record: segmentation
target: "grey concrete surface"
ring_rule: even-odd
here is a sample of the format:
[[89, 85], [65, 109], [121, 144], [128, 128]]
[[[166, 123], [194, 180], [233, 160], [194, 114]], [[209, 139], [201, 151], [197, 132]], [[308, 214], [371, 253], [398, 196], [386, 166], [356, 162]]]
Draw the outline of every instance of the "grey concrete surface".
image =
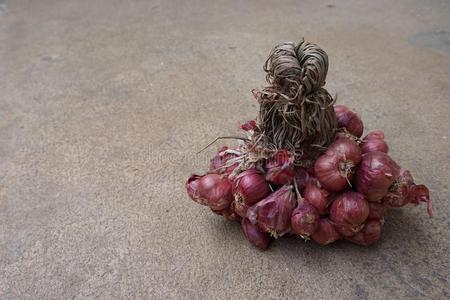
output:
[[[86, 299], [203, 298], [412, 299], [445, 299], [450, 297], [449, 183], [450, 97], [450, 56], [449, 51], [450, 5], [448, 1], [139, 1], [1, 1], [0, 10], [0, 299]], [[384, 129], [395, 159], [414, 173], [416, 181], [428, 184], [434, 204], [436, 218], [428, 220], [424, 207], [410, 207], [389, 212], [382, 240], [373, 247], [363, 248], [342, 241], [326, 248], [291, 237], [276, 241], [267, 253], [258, 251], [244, 240], [238, 224], [231, 224], [190, 201], [185, 194], [184, 181], [190, 173], [204, 170], [214, 147], [199, 155], [194, 153], [217, 136], [237, 133], [236, 124], [254, 116], [257, 108], [249, 91], [264, 84], [263, 63], [270, 49], [279, 42], [303, 37], [322, 46], [329, 53], [330, 65], [327, 87], [332, 94], [338, 94], [338, 102], [354, 107], [362, 116], [368, 129]]]

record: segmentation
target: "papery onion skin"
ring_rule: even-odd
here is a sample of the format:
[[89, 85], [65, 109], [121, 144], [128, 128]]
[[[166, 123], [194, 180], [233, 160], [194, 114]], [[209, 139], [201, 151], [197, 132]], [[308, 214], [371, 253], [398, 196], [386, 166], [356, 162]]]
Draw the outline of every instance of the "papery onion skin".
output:
[[219, 149], [217, 153], [210, 161], [210, 168], [209, 168], [211, 172], [220, 173], [224, 173], [228, 175], [230, 175], [235, 168], [236, 168], [238, 164], [237, 163], [226, 167], [225, 166], [229, 160], [237, 157], [237, 155], [233, 153], [226, 153], [226, 151], [230, 149], [226, 146], [223, 146], [223, 147]]
[[319, 219], [320, 219], [319, 214], [315, 208], [311, 204], [305, 203], [298, 206], [293, 212], [291, 219], [291, 226], [292, 232], [299, 235], [303, 237], [307, 237], [314, 233], [318, 227]]
[[384, 152], [375, 151], [367, 153], [362, 156], [362, 160], [357, 169], [355, 176], [356, 190], [365, 195], [368, 201], [375, 202], [380, 202], [382, 198], [386, 196], [391, 185], [398, 177], [400, 173], [400, 167]]
[[334, 227], [328, 218], [323, 218], [319, 220], [317, 229], [316, 230], [311, 236], [312, 240], [313, 240], [317, 243], [323, 245], [327, 245], [336, 241], [340, 239], [340, 235], [336, 229]]
[[353, 179], [353, 174], [350, 172], [345, 175], [340, 170], [342, 166], [347, 164], [351, 165], [351, 162], [346, 162], [343, 158], [336, 154], [328, 155], [329, 154], [324, 154], [317, 159], [314, 166], [315, 174], [318, 179], [325, 189], [331, 192], [338, 192], [343, 190], [349, 187], [349, 182]]
[[308, 182], [304, 191], [304, 200], [316, 208], [319, 214], [326, 214], [328, 211], [327, 207], [329, 202], [328, 198], [329, 196], [329, 192], [318, 186], [321, 184], [316, 181], [312, 180]]
[[325, 154], [319, 157], [316, 162], [314, 168], [314, 173], [320, 182], [328, 191], [335, 192], [341, 191], [349, 187], [349, 183], [352, 179], [355, 166], [361, 161], [361, 151], [357, 143], [353, 140], [345, 138], [340, 138], [335, 141], [327, 150]]
[[378, 241], [381, 237], [381, 234], [383, 226], [383, 221], [381, 220], [369, 220], [362, 229], [361, 231], [356, 234], [352, 237], [346, 239], [356, 244], [363, 246], [369, 246], [373, 244]]
[[266, 180], [267, 180], [275, 184], [280, 185], [289, 184], [293, 182], [295, 174], [294, 163], [294, 156], [289, 152], [285, 150], [279, 150], [273, 157], [267, 160], [266, 165], [267, 172], [266, 176]]
[[237, 214], [236, 214], [232, 208], [233, 207], [229, 207], [221, 210], [215, 210], [211, 209], [211, 211], [218, 215], [220, 215], [224, 217], [226, 219], [230, 221], [237, 221], [241, 220], [241, 217]]
[[229, 208], [223, 211], [222, 214], [227, 220], [232, 221], [239, 221], [241, 220], [241, 216], [240, 216], [234, 211], [233, 211], [230, 206]]
[[380, 220], [383, 219], [385, 214], [387, 210], [387, 206], [383, 203], [371, 202], [369, 202], [369, 214], [368, 219], [376, 220]]
[[429, 189], [424, 185], [416, 185], [413, 178], [411, 174], [408, 170], [401, 170], [399, 176], [390, 187], [387, 195], [383, 199], [383, 203], [385, 203], [391, 207], [400, 207], [410, 203], [417, 205], [421, 202], [427, 202], [427, 210], [430, 217], [432, 217], [432, 210], [431, 203], [429, 195]]
[[200, 197], [207, 200], [207, 202], [211, 209], [216, 210], [222, 210], [230, 206], [233, 199], [232, 192], [232, 186], [230, 181], [225, 177], [214, 173], [210, 173], [203, 176], [199, 181], [198, 186], [198, 190], [200, 194]]
[[270, 191], [267, 183], [264, 176], [254, 169], [249, 169], [239, 174], [234, 180], [233, 183], [233, 193], [237, 202], [243, 202], [248, 205], [252, 205], [256, 203], [260, 200], [264, 198], [268, 195]]
[[302, 191], [304, 190], [309, 182], [309, 181], [314, 180], [313, 173], [313, 169], [312, 171], [305, 168], [301, 168], [299, 167], [295, 169], [295, 181], [299, 190]]
[[185, 184], [186, 189], [189, 196], [192, 200], [198, 203], [203, 205], [207, 205], [207, 201], [201, 197], [199, 189], [199, 182], [202, 176], [196, 174], [192, 174], [188, 179]]
[[[342, 194], [337, 196], [333, 202], [330, 209], [330, 220], [335, 224], [339, 226], [339, 229], [346, 229], [343, 231], [339, 230], [341, 233], [347, 236], [352, 235], [351, 231], [355, 232], [357, 232], [361, 224], [368, 218], [369, 214], [369, 203], [365, 198], [363, 194], [357, 192], [351, 191], [347, 191]], [[350, 232], [347, 234], [347, 228]]]
[[243, 218], [241, 222], [241, 224], [245, 238], [253, 245], [262, 250], [266, 250], [269, 246], [270, 242], [270, 237], [267, 233], [262, 231], [257, 225], [251, 223], [248, 218]]
[[364, 127], [363, 123], [359, 116], [354, 112], [350, 110], [344, 105], [335, 105], [334, 108], [339, 128], [345, 128], [349, 132], [355, 136], [359, 138], [363, 134]]
[[343, 157], [345, 160], [352, 161], [355, 167], [361, 160], [361, 149], [356, 141], [348, 138], [340, 138], [330, 145], [326, 152], [326, 154], [330, 155], [337, 154]]
[[242, 218], [246, 216], [249, 206], [243, 202], [241, 202], [237, 203], [235, 199], [232, 203], [232, 207], [235, 213], [241, 217], [243, 217]]
[[289, 231], [290, 227], [290, 221], [292, 213], [297, 203], [296, 202], [295, 196], [292, 190], [292, 186], [287, 185], [282, 187], [254, 205], [249, 208], [246, 216], [251, 222], [255, 224], [257, 223], [260, 228], [269, 233], [276, 238], [283, 235]]
[[257, 126], [256, 120], [254, 119], [252, 119], [240, 125], [239, 127], [243, 130], [248, 132], [249, 131], [254, 131]]
[[381, 130], [375, 130], [370, 132], [366, 135], [365, 139], [368, 138], [376, 138], [384, 140], [385, 138], [384, 132]]
[[388, 153], [389, 149], [388, 145], [387, 144], [384, 140], [384, 134], [383, 132], [378, 130], [379, 131], [373, 131], [367, 134], [363, 141], [361, 145], [361, 150], [363, 154], [365, 153], [377, 151]]
[[364, 140], [361, 146], [362, 154], [377, 151], [388, 153], [389, 149], [387, 143], [383, 140], [375, 138], [369, 138], [371, 139]]

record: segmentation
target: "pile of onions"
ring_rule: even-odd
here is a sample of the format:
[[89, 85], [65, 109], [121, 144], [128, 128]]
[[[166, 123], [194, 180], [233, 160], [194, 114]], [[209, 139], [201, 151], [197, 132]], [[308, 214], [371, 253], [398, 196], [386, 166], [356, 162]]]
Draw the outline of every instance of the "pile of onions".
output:
[[[343, 105], [336, 105], [334, 109], [339, 130], [334, 141], [326, 149], [318, 150], [310, 146], [310, 152], [297, 155], [284, 149], [273, 150], [261, 149], [244, 143], [236, 148], [222, 147], [211, 160], [209, 171], [203, 175], [191, 175], [185, 184], [188, 196], [195, 202], [209, 207], [215, 214], [223, 216], [227, 220], [240, 222], [244, 238], [256, 247], [262, 250], [267, 249], [273, 240], [285, 235], [293, 235], [305, 240], [311, 240], [320, 245], [327, 245], [340, 240], [345, 240], [361, 246], [369, 246], [380, 240], [387, 211], [392, 208], [402, 207], [408, 204], [418, 205], [423, 202], [427, 204], [428, 214], [432, 217], [432, 210], [428, 188], [424, 185], [416, 185], [409, 171], [401, 169], [397, 163], [388, 155], [389, 149], [382, 131], [372, 131], [361, 139], [364, 127], [358, 115]], [[239, 126], [250, 137], [257, 127], [257, 122], [252, 120]]]

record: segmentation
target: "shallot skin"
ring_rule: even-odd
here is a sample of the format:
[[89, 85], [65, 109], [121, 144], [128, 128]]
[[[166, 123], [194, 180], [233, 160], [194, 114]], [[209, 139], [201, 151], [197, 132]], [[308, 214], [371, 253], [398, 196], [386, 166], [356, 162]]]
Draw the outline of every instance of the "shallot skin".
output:
[[223, 146], [223, 147], [219, 149], [217, 153], [210, 161], [210, 171], [216, 173], [222, 174], [223, 173], [230, 175], [237, 166], [237, 164], [234, 164], [227, 166], [226, 165], [229, 160], [234, 158], [238, 156], [237, 155], [232, 153], [227, 153], [226, 151], [230, 149], [226, 146]]
[[212, 210], [221, 210], [227, 208], [231, 203], [233, 199], [232, 192], [232, 186], [230, 181], [225, 177], [217, 174], [211, 173], [203, 176], [199, 181], [199, 191], [201, 198], [206, 199], [208, 204]]
[[363, 154], [361, 162], [356, 171], [355, 178], [356, 190], [366, 196], [368, 201], [380, 202], [383, 197], [387, 195], [389, 189], [392, 184], [400, 174], [400, 168], [385, 152], [375, 151]]
[[361, 193], [350, 191], [348, 191], [336, 197], [334, 201], [331, 206], [330, 213], [330, 217], [331, 221], [335, 224], [338, 231], [342, 234], [346, 236], [351, 236], [360, 230], [361, 226], [360, 225], [368, 218], [369, 214], [369, 203]]
[[320, 183], [330, 192], [338, 192], [348, 188], [353, 177], [353, 173], [355, 166], [361, 161], [361, 151], [357, 143], [353, 140], [346, 138], [339, 138], [327, 149], [326, 153], [318, 158], [314, 166], [314, 172]]
[[363, 246], [369, 246], [373, 244], [378, 241], [381, 237], [381, 234], [383, 226], [383, 221], [381, 220], [369, 220], [365, 225], [360, 232], [351, 237], [347, 237], [346, 239], [356, 244]]
[[299, 235], [304, 237], [309, 236], [314, 233], [318, 226], [319, 218], [319, 214], [315, 208], [309, 204], [305, 203], [298, 206], [294, 211], [291, 218], [291, 224], [292, 232]]
[[243, 218], [244, 217], [246, 216], [249, 206], [243, 202], [241, 202], [237, 203], [235, 199], [231, 204], [233, 209], [236, 214]]
[[367, 134], [365, 138], [363, 140], [361, 146], [361, 150], [363, 154], [365, 153], [377, 151], [388, 153], [389, 149], [389, 148], [387, 144], [384, 140], [384, 134], [383, 132], [378, 130], [379, 131], [373, 131]]
[[270, 236], [266, 233], [261, 230], [257, 225], [251, 223], [249, 219], [245, 218], [243, 218], [241, 222], [242, 230], [243, 228], [244, 237], [252, 244], [258, 248], [262, 250], [266, 250], [269, 246], [270, 242]]
[[271, 194], [248, 209], [246, 217], [254, 224], [258, 224], [260, 228], [269, 233], [275, 237], [281, 236], [288, 232], [290, 228], [290, 222], [292, 213], [297, 203], [296, 202], [295, 196], [292, 190], [292, 186], [286, 185]]
[[237, 221], [241, 220], [241, 217], [235, 212], [231, 206], [230, 207], [220, 210], [215, 210], [211, 209], [212, 212], [218, 215], [220, 215], [224, 217], [226, 219], [230, 221]]
[[266, 197], [270, 193], [269, 188], [264, 176], [254, 169], [248, 169], [240, 174], [234, 179], [233, 184], [233, 191], [235, 198], [239, 201], [243, 201], [245, 204], [250, 205], [257, 203], [260, 200]]
[[348, 138], [340, 138], [330, 145], [330, 146], [325, 153], [331, 155], [336, 154], [342, 157], [346, 160], [352, 161], [355, 166], [361, 161], [361, 149], [356, 141]]
[[190, 198], [194, 201], [202, 205], [207, 205], [207, 201], [201, 197], [199, 189], [199, 180], [200, 180], [202, 176], [196, 174], [192, 174], [188, 179], [185, 184], [185, 187]]
[[313, 240], [317, 243], [323, 245], [327, 245], [336, 241], [340, 239], [340, 235], [328, 218], [324, 218], [319, 220], [317, 229], [316, 230], [311, 236], [312, 240]]
[[387, 195], [383, 198], [383, 202], [391, 207], [400, 207], [410, 203], [417, 205], [421, 202], [427, 203], [427, 210], [430, 217], [432, 217], [432, 212], [431, 201], [429, 196], [429, 192], [428, 188], [424, 185], [416, 185], [413, 178], [411, 174], [408, 170], [401, 170], [399, 176], [391, 186]]
[[369, 214], [368, 219], [377, 220], [382, 220], [387, 210], [387, 208], [386, 204], [382, 203], [373, 202], [369, 202]]
[[327, 190], [331, 192], [338, 192], [344, 190], [349, 187], [349, 181], [351, 181], [353, 177], [353, 173], [342, 174], [341, 170], [341, 166], [347, 164], [344, 158], [336, 154], [324, 154], [318, 158], [314, 166], [315, 174], [319, 181], [325, 188]]
[[358, 138], [362, 136], [364, 130], [364, 126], [362, 121], [358, 115], [347, 107], [343, 105], [335, 105], [334, 107], [336, 118], [338, 123], [338, 127], [347, 129], [348, 133], [349, 132]]
[[309, 181], [304, 191], [304, 200], [308, 203], [316, 208], [319, 214], [326, 214], [328, 211], [327, 207], [329, 202], [329, 200], [328, 202], [329, 192], [322, 188], [317, 185], [321, 185], [317, 182]]

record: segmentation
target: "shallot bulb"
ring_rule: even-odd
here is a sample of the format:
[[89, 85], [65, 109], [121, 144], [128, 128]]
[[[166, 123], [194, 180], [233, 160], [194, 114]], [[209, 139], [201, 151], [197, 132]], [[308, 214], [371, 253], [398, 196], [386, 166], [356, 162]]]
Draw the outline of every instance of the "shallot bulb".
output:
[[347, 138], [340, 138], [330, 145], [330, 146], [325, 153], [331, 155], [335, 153], [346, 158], [347, 159], [352, 161], [356, 164], [355, 165], [359, 163], [361, 159], [361, 149], [360, 149], [358, 144], [355, 140]]
[[339, 128], [344, 128], [350, 133], [359, 138], [362, 134], [364, 129], [363, 123], [358, 115], [345, 106], [343, 105], [335, 105], [334, 108], [337, 121]]
[[294, 164], [294, 155], [286, 150], [279, 150], [273, 157], [267, 160], [266, 165], [267, 172], [266, 179], [271, 182], [278, 185], [288, 184], [292, 183], [295, 175]]
[[249, 206], [243, 202], [241, 202], [237, 203], [235, 199], [232, 203], [232, 207], [235, 213], [241, 217], [245, 217]]
[[328, 205], [328, 200], [329, 192], [322, 188], [321, 187], [319, 182], [312, 180], [310, 180], [307, 184], [305, 189], [304, 192], [304, 200], [316, 208], [319, 214], [326, 214], [328, 211], [327, 207]]
[[299, 190], [302, 191], [305, 189], [309, 181], [313, 179], [313, 175], [310, 173], [313, 173], [313, 170], [311, 171], [305, 168], [303, 168], [297, 167], [299, 168], [295, 168], [295, 177], [294, 179], [296, 183]]
[[222, 216], [226, 219], [230, 221], [238, 221], [242, 218], [237, 214], [236, 214], [231, 206], [230, 207], [220, 210], [215, 210], [211, 209], [214, 213]]
[[387, 206], [383, 203], [371, 202], [369, 202], [369, 214], [368, 219], [377, 220], [382, 220], [387, 210]]
[[400, 167], [384, 152], [375, 151], [364, 154], [361, 162], [357, 169], [355, 179], [356, 187], [357, 191], [365, 195], [368, 201], [379, 202], [383, 197], [387, 195], [389, 188], [398, 177], [400, 173]]
[[388, 153], [389, 149], [388, 145], [387, 144], [384, 140], [384, 134], [382, 131], [378, 130], [379, 131], [373, 131], [366, 135], [361, 145], [361, 150], [363, 154], [366, 153], [376, 151], [385, 152], [383, 153]]
[[347, 237], [346, 239], [356, 244], [363, 246], [368, 246], [373, 244], [379, 240], [380, 239], [383, 226], [383, 221], [381, 220], [369, 220], [360, 231], [353, 236], [351, 237]]
[[252, 205], [256, 203], [260, 200], [266, 197], [269, 193], [269, 188], [264, 176], [255, 169], [249, 169], [239, 174], [234, 180], [233, 183], [233, 190], [235, 201], [239, 204], [243, 202], [248, 205]]
[[313, 240], [319, 244], [323, 245], [327, 245], [336, 241], [340, 238], [340, 234], [336, 230], [328, 218], [324, 218], [319, 220], [317, 229], [316, 230], [311, 236], [312, 240]]
[[232, 193], [232, 186], [230, 181], [225, 177], [217, 174], [211, 173], [212, 174], [207, 174], [200, 178], [198, 185], [198, 191], [202, 199], [205, 199], [212, 210], [221, 210], [225, 209], [230, 206], [231, 202], [233, 198]]
[[258, 224], [260, 228], [269, 233], [276, 238], [283, 235], [289, 231], [290, 227], [290, 221], [292, 213], [297, 203], [291, 186], [286, 185], [271, 194], [248, 209], [246, 217], [254, 224]]
[[238, 165], [237, 163], [233, 164], [229, 164], [228, 161], [238, 156], [237, 154], [232, 152], [233, 151], [226, 146], [223, 146], [218, 152], [210, 161], [210, 170], [211, 172], [220, 173], [224, 173], [228, 175], [230, 175], [237, 166]]
[[369, 214], [369, 206], [368, 202], [362, 194], [357, 192], [352, 191], [348, 191], [336, 197], [331, 206], [330, 213], [330, 218], [336, 226], [336, 228], [342, 235], [347, 236], [352, 236], [361, 229], [361, 224], [368, 218]]
[[428, 188], [424, 185], [416, 185], [413, 178], [411, 174], [408, 170], [401, 170], [398, 178], [394, 182], [391, 186], [387, 195], [383, 198], [383, 202], [392, 207], [400, 207], [410, 203], [417, 205], [421, 202], [427, 203], [427, 210], [430, 217], [432, 217], [432, 210], [431, 201], [429, 196], [429, 192]]
[[348, 139], [338, 139], [330, 146], [326, 153], [318, 158], [314, 167], [315, 174], [320, 182], [328, 191], [335, 192], [341, 191], [349, 187], [351, 180], [352, 180], [355, 167], [361, 160], [361, 152], [359, 146], [355, 141]]
[[318, 226], [319, 220], [320, 219], [319, 214], [315, 208], [311, 204], [304, 203], [298, 207], [294, 210], [291, 219], [291, 224], [292, 232], [306, 238], [315, 232]]
[[251, 223], [248, 218], [243, 218], [241, 222], [241, 224], [245, 238], [252, 244], [258, 248], [262, 250], [263, 250], [267, 249], [270, 243], [270, 235], [260, 229], [257, 225]]
[[206, 199], [202, 198], [200, 194], [199, 187], [199, 182], [202, 176], [194, 174], [192, 174], [188, 179], [186, 183], [185, 184], [186, 189], [189, 196], [192, 200], [198, 203], [203, 205], [207, 205], [207, 203]]

